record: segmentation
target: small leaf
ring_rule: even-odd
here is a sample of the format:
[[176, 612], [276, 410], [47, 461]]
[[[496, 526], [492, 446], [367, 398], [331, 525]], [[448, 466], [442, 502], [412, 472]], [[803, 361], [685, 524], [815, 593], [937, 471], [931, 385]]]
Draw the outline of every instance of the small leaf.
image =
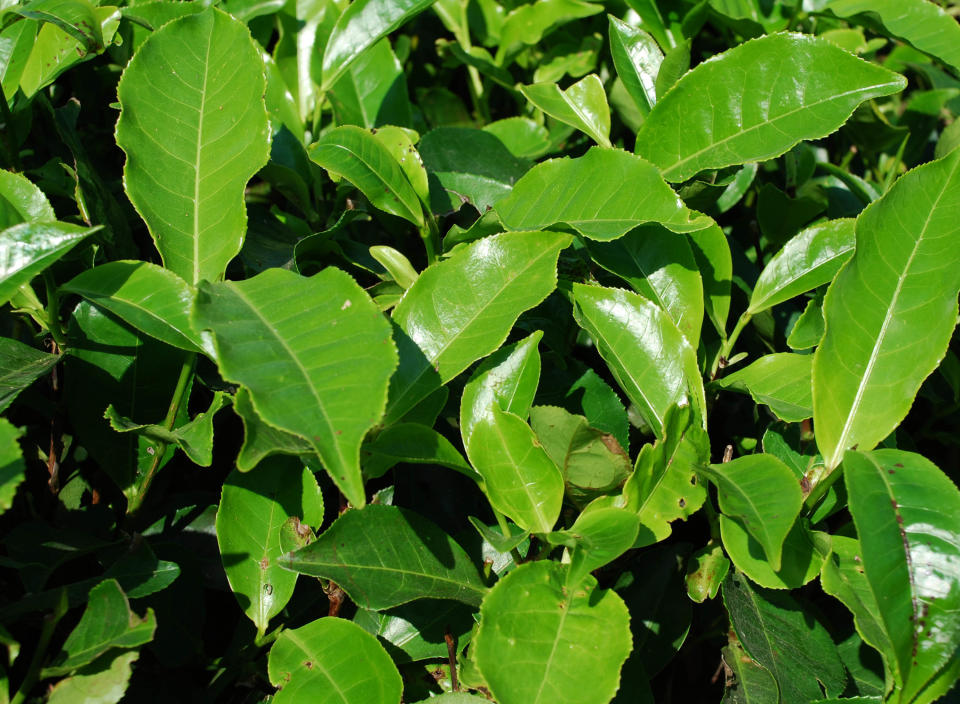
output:
[[384, 125], [410, 125], [412, 121], [412, 110], [407, 90], [406, 75], [387, 38], [382, 38], [353, 61], [333, 86], [328, 95], [334, 113], [335, 123], [339, 125], [351, 124], [367, 128], [378, 128]]
[[734, 681], [728, 681], [721, 704], [749, 704], [753, 702], [780, 702], [779, 691], [776, 681], [768, 671], [749, 657], [738, 643], [733, 643], [721, 651], [723, 661], [729, 669]]
[[550, 144], [549, 134], [545, 127], [528, 118], [522, 117], [511, 117], [492, 122], [481, 129], [496, 136], [517, 159], [535, 159], [541, 157], [549, 150]]
[[718, 592], [729, 571], [730, 563], [719, 543], [712, 543], [695, 552], [690, 557], [687, 566], [686, 583], [687, 593], [691, 600], [697, 603], [702, 603], [708, 599], [713, 599]]
[[762, 546], [744, 527], [741, 523], [722, 514], [719, 521], [720, 532], [724, 547], [733, 564], [756, 584], [771, 589], [796, 589], [810, 582], [820, 573], [831, 550], [831, 538], [828, 533], [809, 530], [809, 521], [801, 518], [793, 525], [783, 544], [780, 567], [774, 570]]
[[474, 516], [469, 516], [468, 519], [477, 530], [483, 540], [488, 543], [498, 552], [503, 553], [507, 553], [522, 544], [529, 536], [529, 532], [518, 528], [517, 532], [513, 532], [513, 529], [508, 522], [508, 528], [511, 532], [510, 535], [504, 535], [487, 526]]
[[[48, 222], [57, 220], [55, 214], [45, 194], [27, 178], [20, 174], [0, 169], [0, 230], [25, 222]], [[4, 84], [5, 95], [12, 95], [6, 92], [6, 85]], [[20, 23], [26, 26], [30, 23]]]
[[407, 509], [375, 504], [345, 512], [313, 543], [280, 559], [280, 565], [300, 573], [334, 580], [360, 607], [377, 610], [389, 608], [420, 598], [451, 599], [477, 606], [487, 590], [470, 558], [453, 539], [428, 520]]
[[48, 704], [117, 704], [124, 696], [132, 671], [132, 666], [139, 656], [139, 651], [129, 651], [119, 653], [102, 663], [98, 661], [70, 676], [61, 680], [50, 688]]
[[805, 350], [819, 345], [823, 337], [825, 329], [822, 308], [822, 296], [818, 296], [808, 302], [803, 312], [797, 319], [786, 341], [788, 346], [795, 351]]
[[0, 417], [0, 514], [11, 508], [17, 489], [24, 479], [25, 467], [18, 439], [22, 434], [22, 430], [14, 426], [6, 419]]
[[639, 518], [635, 513], [619, 508], [602, 508], [597, 510], [581, 514], [570, 529], [551, 533], [546, 536], [547, 541], [555, 545], [564, 545], [572, 549], [571, 558], [567, 580], [568, 586], [575, 587], [591, 572], [611, 562], [631, 548], [635, 542], [639, 527]]
[[610, 115], [605, 92], [601, 81], [595, 74], [591, 74], [563, 91], [554, 83], [538, 83], [521, 87], [520, 92], [536, 107], [548, 115], [585, 133], [601, 146], [606, 147], [612, 146], [609, 140], [610, 122]]
[[361, 454], [366, 457], [363, 463], [364, 473], [370, 477], [380, 476], [391, 466], [398, 463], [436, 465], [451, 468], [475, 480], [481, 479], [455, 447], [442, 435], [432, 428], [414, 423], [398, 423], [383, 430], [374, 438], [363, 445]]
[[45, 222], [39, 223], [25, 222], [7, 228], [0, 233], [0, 305], [10, 300], [20, 286], [24, 285], [60, 258], [81, 241], [102, 227], [87, 228], [60, 222]]
[[813, 409], [811, 372], [813, 359], [811, 355], [776, 353], [763, 356], [744, 368], [711, 383], [716, 387], [749, 393], [758, 404], [766, 404], [779, 419], [789, 422], [798, 422], [813, 416]]
[[48, 373], [60, 360], [59, 356], [42, 352], [10, 338], [0, 337], [0, 411], [5, 410], [21, 392], [42, 376]]
[[618, 19], [612, 15], [608, 15], [610, 49], [615, 68], [627, 91], [643, 115], [647, 114], [656, 102], [656, 78], [664, 57], [662, 52], [654, 39], [649, 34]]

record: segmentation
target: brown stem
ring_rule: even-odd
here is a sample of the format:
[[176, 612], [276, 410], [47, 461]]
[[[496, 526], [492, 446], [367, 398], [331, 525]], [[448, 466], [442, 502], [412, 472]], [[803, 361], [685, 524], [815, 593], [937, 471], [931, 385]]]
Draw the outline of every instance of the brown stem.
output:
[[453, 636], [449, 624], [445, 628], [444, 638], [447, 646], [452, 691], [456, 692], [460, 691], [457, 672], [456, 645], [456, 640]]
[[345, 592], [334, 582], [330, 581], [323, 589], [329, 601], [328, 617], [337, 617], [346, 596]]

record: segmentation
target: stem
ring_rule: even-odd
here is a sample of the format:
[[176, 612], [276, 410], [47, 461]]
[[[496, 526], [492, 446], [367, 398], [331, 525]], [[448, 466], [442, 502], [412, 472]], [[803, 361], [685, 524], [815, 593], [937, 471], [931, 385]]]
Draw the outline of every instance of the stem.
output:
[[424, 244], [426, 252], [428, 266], [436, 262], [438, 255], [442, 248], [439, 231], [436, 221], [433, 215], [428, 212], [424, 212], [424, 217], [425, 225], [419, 228], [419, 232]]
[[728, 338], [724, 340], [715, 358], [711, 367], [710, 378], [711, 380], [715, 378], [719, 369], [725, 365], [736, 342], [743, 330], [753, 317], [749, 311], [745, 311], [740, 317], [734, 329]]
[[837, 466], [819, 480], [811, 490], [804, 503], [809, 510], [811, 515], [822, 501], [833, 484], [839, 479], [842, 474], [842, 466]]
[[35, 650], [25, 677], [13, 698], [10, 700], [10, 704], [24, 704], [30, 692], [38, 682], [48, 648], [56, 627], [61, 619], [68, 609], [65, 589], [61, 594], [61, 599], [54, 611], [44, 616], [42, 630]]
[[[197, 357], [196, 353], [189, 353], [182, 366], [180, 373], [163, 425], [168, 430], [172, 430], [179, 409], [194, 372]], [[127, 514], [134, 515], [141, 508], [148, 490], [155, 476], [167, 448], [167, 443], [159, 440], [155, 447], [155, 454], [152, 462], [135, 494], [128, 503]]]
[[60, 350], [65, 349], [67, 345], [66, 336], [61, 323], [59, 312], [59, 293], [52, 274], [49, 270], [44, 270], [43, 275], [47, 298], [46, 312], [47, 326], [50, 333]]
[[[496, 509], [491, 506], [491, 508], [496, 518], [499, 527], [503, 536], [507, 537], [511, 535], [505, 516]], [[518, 548], [515, 547], [510, 550], [510, 553], [513, 558], [515, 564], [519, 566], [523, 561], [523, 559], [519, 552]]]

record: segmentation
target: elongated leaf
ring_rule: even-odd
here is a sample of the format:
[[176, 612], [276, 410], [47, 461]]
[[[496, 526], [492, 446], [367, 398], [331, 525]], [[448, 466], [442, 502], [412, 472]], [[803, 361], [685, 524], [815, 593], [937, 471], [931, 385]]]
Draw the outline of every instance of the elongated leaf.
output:
[[477, 606], [487, 590], [470, 558], [451, 537], [417, 513], [394, 506], [371, 505], [361, 509], [349, 510], [341, 516], [313, 543], [280, 559], [285, 568], [304, 574], [331, 579], [344, 589], [354, 602], [365, 608], [377, 610], [394, 607], [421, 598], [451, 599]]
[[610, 115], [605, 92], [602, 83], [596, 74], [591, 74], [562, 91], [556, 83], [539, 83], [531, 85], [521, 86], [520, 91], [533, 105], [548, 115], [585, 133], [601, 146], [609, 148]]
[[21, 285], [25, 284], [65, 254], [86, 237], [100, 229], [100, 227], [88, 228], [61, 222], [25, 222], [7, 228], [0, 233], [0, 305], [7, 302], [16, 292]]
[[656, 102], [656, 78], [663, 60], [663, 54], [656, 42], [648, 33], [624, 22], [608, 14], [610, 48], [615, 68], [627, 91], [642, 115], [646, 115]]
[[713, 386], [749, 393], [758, 404], [766, 404], [777, 417], [788, 422], [797, 422], [813, 416], [813, 409], [811, 375], [813, 357], [809, 355], [776, 353], [763, 356], [745, 368], [713, 382]]
[[631, 648], [628, 611], [622, 600], [612, 590], [598, 590], [595, 579], [588, 575], [579, 585], [567, 587], [567, 567], [549, 560], [523, 564], [499, 582], [482, 603], [480, 626], [474, 641], [476, 662], [497, 701], [503, 704], [600, 704], [610, 701], [617, 688], [620, 668]]
[[305, 124], [310, 123], [318, 102], [323, 99], [320, 91], [322, 48], [327, 42], [342, 8], [331, 0], [297, 0], [286, 4], [286, 11], [277, 14], [276, 18], [281, 29], [281, 35], [273, 51], [273, 56], [285, 87], [290, 94], [297, 114], [296, 121], [300, 123], [297, 130], [291, 130], [294, 134], [303, 135]]
[[860, 539], [862, 567], [876, 601], [879, 620], [892, 647], [887, 662], [901, 688], [899, 701], [910, 702], [937, 677], [938, 673], [956, 662], [960, 629], [960, 491], [933, 463], [917, 454], [896, 450], [879, 450], [871, 453], [849, 452], [844, 461], [843, 468], [850, 509]]
[[336, 121], [338, 125], [350, 124], [373, 129], [382, 125], [410, 125], [412, 121], [412, 110], [407, 91], [406, 78], [402, 67], [390, 45], [389, 39], [385, 38], [377, 42], [352, 63], [336, 83], [328, 95], [332, 105]]
[[322, 618], [296, 629], [285, 630], [270, 650], [268, 661], [268, 673], [271, 682], [282, 689], [271, 700], [277, 704], [297, 704], [308, 701], [317, 704], [396, 704], [400, 701], [403, 685], [400, 675], [390, 657], [376, 638], [352, 622], [337, 618]]
[[721, 704], [751, 704], [755, 702], [759, 704], [779, 701], [779, 690], [775, 680], [769, 672], [749, 657], [738, 643], [733, 643], [722, 651], [723, 661], [730, 670], [733, 676], [733, 681], [728, 681]]
[[434, 0], [357, 0], [350, 5], [337, 20], [323, 52], [321, 92], [324, 92], [334, 85], [349, 65], [369, 47], [388, 34], [429, 7]]
[[94, 12], [94, 7], [86, 0], [33, 0], [22, 5], [13, 7], [12, 11], [24, 17], [53, 24], [79, 42], [87, 52], [103, 51], [104, 42], [99, 21]]
[[281, 543], [281, 529], [291, 517], [315, 528], [322, 524], [324, 511], [322, 495], [313, 474], [296, 459], [280, 458], [262, 464], [256, 470], [246, 473], [232, 472], [225, 481], [217, 513], [216, 534], [224, 569], [231, 588], [245, 613], [255, 624], [259, 633], [264, 633], [271, 618], [282, 610], [292, 595], [298, 575], [280, 567], [276, 560], [284, 553]]
[[839, 128], [861, 102], [902, 90], [906, 84], [903, 77], [855, 57], [827, 41], [804, 35], [780, 33], [747, 42], [701, 64], [685, 75], [653, 108], [637, 134], [636, 151], [659, 167], [668, 181], [683, 181], [702, 170], [764, 160], [784, 153], [801, 140], [824, 137]]
[[795, 236], [776, 254], [764, 268], [752, 292], [748, 313], [754, 314], [806, 292], [832, 280], [841, 267], [853, 254], [855, 243], [855, 221], [851, 219], [839, 219], [816, 225], [806, 229]]
[[846, 675], [835, 646], [828, 633], [819, 621], [786, 593], [753, 588], [743, 576], [733, 573], [723, 585], [723, 598], [731, 620], [731, 624], [747, 654], [772, 674], [779, 686], [781, 702], [809, 702], [823, 697], [822, 684], [828, 696], [838, 696], [844, 688]]
[[960, 74], [960, 28], [955, 17], [936, 4], [927, 0], [832, 0], [823, 8], [839, 17], [848, 18], [855, 22], [865, 18], [869, 27], [878, 21], [882, 31], [940, 60]]
[[265, 86], [263, 63], [245, 25], [213, 7], [203, 12], [170, 22], [152, 34], [126, 67], [117, 90], [122, 111], [117, 127], [117, 143], [127, 155], [123, 176], [128, 196], [146, 222], [166, 267], [190, 284], [221, 279], [228, 262], [239, 252], [247, 224], [243, 196], [247, 181], [266, 163], [269, 153], [268, 119], [263, 100]]
[[5, 229], [11, 226], [25, 222], [48, 222], [57, 220], [54, 212], [44, 193], [28, 179], [20, 174], [0, 169], [0, 229]]
[[367, 130], [351, 125], [345, 125], [329, 131], [309, 148], [310, 159], [329, 171], [347, 179], [366, 195], [372, 204], [388, 213], [402, 217], [419, 226], [424, 225], [423, 214], [417, 195], [397, 161], [383, 144]]
[[494, 401], [490, 406], [488, 415], [479, 418], [473, 427], [470, 440], [466, 447], [468, 458], [483, 478], [483, 489], [493, 507], [513, 520], [523, 529], [533, 532], [546, 533], [552, 529], [560, 513], [564, 490], [563, 474], [542, 447], [530, 426], [520, 417], [502, 410], [498, 402]]
[[[566, 223], [586, 237], [603, 241], [615, 239], [637, 226], [649, 222], [657, 222], [673, 232], [689, 232], [709, 226], [713, 221], [688, 209], [677, 195], [661, 178], [656, 168], [646, 161], [621, 150], [594, 147], [583, 156], [576, 159], [565, 158], [549, 160], [534, 167], [517, 182], [511, 194], [495, 207], [504, 226], [511, 230], [542, 229], [558, 223]], [[632, 183], [630, 190], [622, 188], [623, 183]]]
[[25, 466], [18, 440], [23, 432], [11, 424], [8, 420], [0, 418], [0, 461], [0, 513], [7, 511], [12, 505], [17, 488], [24, 479]]
[[331, 267], [308, 279], [284, 270], [270, 269], [246, 281], [201, 285], [194, 313], [195, 326], [212, 330], [222, 375], [248, 388], [255, 410], [266, 422], [305, 438], [316, 450], [334, 481], [354, 506], [364, 506], [365, 498], [359, 462], [360, 445], [367, 431], [378, 422], [384, 408], [389, 377], [397, 363], [388, 325], [366, 293], [346, 273]]
[[683, 335], [660, 307], [638, 295], [624, 290], [574, 284], [574, 314], [577, 321], [596, 341], [598, 349], [618, 383], [656, 434], [661, 435], [665, 412], [672, 405], [690, 403], [702, 419], [706, 405], [696, 354]]
[[416, 349], [406, 356], [401, 346], [401, 367], [392, 381], [387, 421], [396, 420], [437, 387], [456, 376], [471, 364], [499, 347], [522, 312], [539, 304], [556, 287], [556, 266], [559, 254], [571, 241], [570, 235], [548, 232], [516, 232], [487, 237], [460, 250], [451, 257], [425, 269], [394, 311], [393, 318]]
[[181, 278], [171, 271], [143, 261], [115, 261], [83, 272], [62, 286], [61, 290], [79, 294], [140, 330], [168, 344], [189, 351], [199, 351], [205, 347], [212, 352], [197, 332], [191, 327], [189, 318], [195, 291]]
[[861, 213], [856, 224], [857, 252], [828, 289], [824, 304], [825, 335], [814, 356], [813, 375], [814, 419], [818, 445], [829, 469], [837, 466], [847, 448], [870, 449], [892, 431], [907, 413], [917, 389], [944, 356], [957, 319], [957, 296], [960, 289], [960, 250], [953, 246], [960, 229], [960, 149], [945, 158], [917, 168], [900, 178], [886, 194]]
[[0, 411], [5, 410], [13, 401], [19, 393], [29, 386], [37, 379], [50, 371], [53, 367], [60, 360], [59, 356], [42, 352], [10, 338], [0, 337]]
[[0, 31], [0, 87], [9, 103], [15, 95], [21, 80], [23, 72], [30, 57], [37, 35], [38, 23], [31, 21], [15, 22]]
[[720, 532], [724, 547], [733, 564], [754, 583], [769, 589], [796, 589], [817, 578], [831, 551], [831, 537], [826, 533], [810, 530], [808, 520], [801, 518], [794, 524], [783, 543], [781, 563], [778, 569], [774, 570], [760, 543], [745, 529], [741, 523], [722, 514], [719, 521]]

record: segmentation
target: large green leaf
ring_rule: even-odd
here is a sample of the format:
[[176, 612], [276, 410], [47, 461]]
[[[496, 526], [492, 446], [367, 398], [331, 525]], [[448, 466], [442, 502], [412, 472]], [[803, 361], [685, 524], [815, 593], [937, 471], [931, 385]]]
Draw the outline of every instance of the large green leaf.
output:
[[46, 353], [12, 339], [0, 336], [0, 412], [9, 406], [19, 393], [29, 386], [37, 379], [50, 371], [60, 360], [59, 356]]
[[117, 90], [122, 111], [117, 126], [117, 143], [127, 155], [123, 176], [128, 196], [146, 222], [166, 266], [192, 286], [203, 280], [220, 280], [228, 263], [240, 250], [246, 227], [244, 190], [249, 179], [266, 163], [269, 153], [268, 117], [263, 100], [265, 89], [263, 62], [244, 24], [212, 7], [204, 12], [170, 22], [152, 34], [127, 65]]
[[853, 254], [855, 243], [855, 221], [851, 219], [840, 219], [818, 224], [804, 230], [792, 238], [768, 263], [763, 269], [751, 295], [748, 313], [755, 314], [831, 281], [842, 266]]
[[375, 438], [365, 443], [361, 451], [365, 477], [379, 477], [396, 463], [438, 465], [454, 469], [475, 480], [481, 479], [449, 440], [432, 428], [422, 424], [401, 422], [388, 427], [377, 434]]
[[735, 566], [756, 584], [771, 589], [795, 589], [807, 584], [819, 574], [831, 550], [831, 539], [828, 533], [810, 530], [808, 521], [803, 518], [797, 520], [783, 542], [781, 563], [778, 569], [773, 568], [760, 542], [744, 528], [743, 524], [722, 514], [719, 519], [720, 534], [726, 552]]
[[365, 608], [377, 610], [389, 608], [420, 598], [452, 599], [476, 606], [480, 603], [487, 589], [467, 554], [452, 538], [419, 514], [397, 507], [372, 504], [362, 509], [349, 510], [342, 515], [313, 543], [280, 559], [282, 566], [300, 573], [331, 579], [344, 589], [354, 602]]
[[256, 412], [268, 423], [307, 439], [319, 455], [332, 478], [353, 505], [363, 506], [365, 499], [359, 461], [360, 445], [367, 431], [378, 422], [385, 406], [388, 381], [396, 365], [396, 351], [391, 343], [389, 326], [365, 291], [345, 273], [330, 267], [309, 279], [281, 269], [270, 269], [246, 281], [200, 285], [194, 315], [196, 327], [212, 330], [221, 374], [248, 389]]
[[225, 480], [217, 513], [216, 531], [221, 560], [230, 586], [245, 613], [255, 624], [260, 635], [265, 632], [271, 618], [282, 610], [292, 595], [298, 575], [280, 567], [276, 560], [284, 553], [281, 537], [282, 529], [292, 519], [300, 530], [320, 527], [324, 512], [322, 495], [313, 474], [295, 458], [278, 458], [261, 464], [253, 471], [244, 473], [234, 470]]
[[268, 672], [271, 683], [281, 688], [272, 700], [276, 704], [395, 704], [400, 701], [403, 685], [400, 675], [389, 656], [377, 639], [352, 622], [342, 619], [329, 617], [319, 619], [299, 628], [284, 630], [271, 648], [268, 660]]
[[829, 288], [824, 303], [825, 335], [814, 356], [813, 373], [814, 420], [818, 445], [828, 468], [836, 468], [847, 448], [871, 449], [892, 431], [907, 413], [917, 390], [945, 354], [957, 319], [957, 298], [960, 287], [960, 250], [954, 245], [960, 230], [960, 149], [946, 157], [908, 172], [881, 198], [861, 213], [856, 222], [857, 251]]
[[624, 22], [608, 14], [610, 49], [615, 68], [628, 93], [643, 115], [647, 114], [656, 102], [656, 78], [664, 57], [655, 40], [646, 32]]
[[860, 540], [862, 568], [876, 602], [878, 619], [892, 647], [886, 660], [898, 683], [899, 702], [931, 701], [923, 692], [937, 677], [938, 673], [956, 662], [960, 639], [960, 492], [949, 478], [928, 460], [917, 454], [896, 450], [878, 450], [871, 453], [849, 452], [844, 459], [843, 468], [850, 510]]
[[766, 404], [779, 419], [789, 422], [797, 422], [813, 416], [813, 406], [811, 384], [812, 355], [776, 353], [761, 357], [745, 368], [713, 382], [712, 386], [749, 393], [758, 404]]
[[321, 91], [325, 91], [334, 85], [349, 65], [369, 47], [388, 34], [429, 7], [435, 0], [355, 0], [338, 18], [323, 52]]
[[723, 660], [732, 675], [732, 681], [728, 679], [721, 704], [772, 704], [780, 701], [778, 688], [775, 680], [771, 674], [747, 655], [740, 644], [735, 641], [721, 651]]
[[551, 561], [539, 561], [522, 565], [498, 582], [482, 604], [480, 626], [473, 643], [475, 660], [492, 693], [500, 704], [606, 704], [618, 689], [620, 668], [631, 649], [628, 610], [614, 591], [598, 589], [595, 578], [588, 576], [578, 585], [567, 585], [567, 567]]
[[596, 74], [591, 74], [562, 91], [556, 83], [538, 83], [521, 87], [520, 91], [533, 105], [548, 115], [585, 133], [602, 147], [612, 147], [609, 139], [610, 123], [610, 112], [602, 82]]
[[0, 461], [0, 513], [7, 511], [11, 507], [18, 487], [24, 479], [25, 466], [18, 440], [23, 432], [4, 418], [0, 418]]
[[60, 258], [86, 237], [100, 229], [100, 227], [89, 228], [61, 222], [23, 222], [0, 231], [0, 305], [7, 302], [17, 291], [20, 286], [29, 283], [31, 279]]
[[873, 29], [878, 23], [881, 31], [910, 44], [914, 47], [942, 61], [960, 74], [960, 30], [956, 18], [935, 3], [928, 0], [832, 0], [823, 8], [837, 16], [850, 19], [855, 22], [862, 20]]
[[570, 235], [548, 232], [515, 232], [487, 237], [460, 249], [447, 259], [432, 265], [421, 273], [394, 311], [393, 318], [413, 346], [409, 354], [400, 346], [400, 368], [392, 381], [387, 421], [396, 420], [436, 388], [457, 375], [478, 359], [497, 349], [506, 338], [520, 314], [542, 302], [556, 286], [556, 266], [560, 251], [571, 242]]
[[171, 271], [145, 261], [115, 261], [84, 271], [62, 286], [61, 290], [78, 294], [119, 317], [129, 324], [159, 340], [188, 351], [199, 351], [205, 347], [203, 339], [190, 325], [190, 313], [195, 291], [181, 278]]
[[310, 159], [329, 171], [345, 178], [365, 194], [373, 205], [389, 213], [402, 217], [419, 226], [424, 225], [423, 213], [416, 193], [396, 160], [385, 145], [367, 130], [353, 125], [343, 125], [327, 132], [309, 148]]
[[[273, 51], [273, 57], [284, 85], [274, 87], [275, 93], [286, 92], [290, 99], [283, 95], [284, 103], [288, 100], [293, 103], [298, 129], [290, 131], [303, 138], [305, 127], [310, 126], [318, 103], [324, 98], [320, 92], [322, 50], [342, 9], [334, 0], [295, 0], [284, 4], [286, 9], [275, 16], [281, 32]], [[271, 75], [268, 79], [268, 92], [274, 79]]]
[[773, 676], [779, 686], [781, 702], [785, 704], [804, 704], [823, 697], [822, 684], [828, 696], [838, 696], [844, 688], [846, 674], [835, 645], [823, 625], [788, 594], [754, 588], [743, 576], [733, 573], [723, 585], [723, 599], [730, 617], [731, 625], [747, 653]]
[[624, 290], [574, 284], [574, 315], [578, 322], [596, 341], [598, 350], [626, 395], [637, 407], [644, 420], [657, 435], [661, 434], [665, 414], [670, 405], [690, 403], [700, 418], [704, 418], [706, 403], [695, 351], [663, 309], [639, 295]]
[[906, 79], [879, 66], [857, 58], [829, 42], [806, 35], [778, 33], [747, 42], [703, 63], [685, 75], [653, 108], [637, 134], [636, 151], [660, 168], [668, 181], [684, 181], [701, 170], [765, 160], [780, 155], [802, 140], [824, 137], [839, 128], [861, 102], [902, 90]]
[[[656, 168], [645, 160], [621, 150], [595, 147], [577, 159], [564, 158], [548, 160], [535, 166], [516, 183], [511, 194], [495, 207], [504, 226], [512, 230], [542, 229], [558, 223], [568, 224], [586, 237], [604, 241], [618, 238], [637, 226], [654, 221], [675, 232], [688, 232], [708, 227], [713, 221], [688, 209], [674, 191], [664, 182]], [[622, 187], [623, 183], [632, 184], [628, 190]]]
[[0, 230], [25, 222], [48, 222], [57, 220], [54, 212], [44, 193], [28, 179], [20, 174], [0, 169]]
[[87, 52], [103, 51], [104, 40], [99, 22], [95, 14], [93, 5], [86, 0], [33, 0], [24, 4], [12, 8], [13, 12], [23, 17], [53, 24], [79, 42]]

